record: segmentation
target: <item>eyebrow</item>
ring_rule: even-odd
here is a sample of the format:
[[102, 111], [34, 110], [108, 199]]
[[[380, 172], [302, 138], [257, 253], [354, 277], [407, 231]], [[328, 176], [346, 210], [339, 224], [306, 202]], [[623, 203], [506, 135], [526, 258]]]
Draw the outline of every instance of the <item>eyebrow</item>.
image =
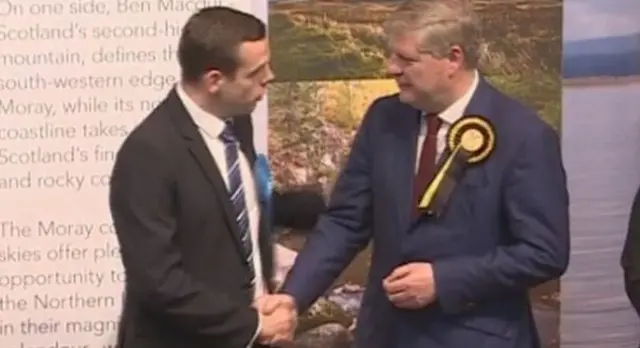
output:
[[265, 61], [249, 71], [248, 75], [252, 75], [256, 73], [260, 70], [264, 68], [265, 66], [269, 64], [269, 62], [267, 61]]
[[416, 56], [407, 55], [403, 53], [398, 52], [387, 46], [387, 47], [384, 48], [386, 56], [393, 55], [394, 55], [402, 60], [414, 62], [420, 60], [420, 56], [421, 52], [418, 52], [418, 55]]
[[395, 52], [397, 53], [393, 53], [401, 59], [406, 61], [410, 61], [414, 62], [415, 61], [419, 61], [420, 59], [420, 57], [413, 56], [409, 56], [402, 54]]

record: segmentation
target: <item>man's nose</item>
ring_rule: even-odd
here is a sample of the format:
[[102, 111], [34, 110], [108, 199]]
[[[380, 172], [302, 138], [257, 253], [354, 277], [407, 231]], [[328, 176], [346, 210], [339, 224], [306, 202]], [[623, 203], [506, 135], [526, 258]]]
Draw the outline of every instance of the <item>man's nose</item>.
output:
[[397, 64], [390, 60], [388, 60], [386, 64], [386, 69], [388, 74], [392, 76], [397, 76], [402, 74], [402, 70]]
[[275, 79], [275, 75], [274, 73], [270, 68], [267, 79], [267, 83], [270, 83], [274, 81]]

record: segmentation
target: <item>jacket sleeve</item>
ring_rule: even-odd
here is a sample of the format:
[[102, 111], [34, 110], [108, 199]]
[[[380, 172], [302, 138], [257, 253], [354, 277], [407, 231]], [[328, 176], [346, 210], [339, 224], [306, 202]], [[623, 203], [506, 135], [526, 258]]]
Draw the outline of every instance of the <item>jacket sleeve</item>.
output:
[[623, 270], [625, 290], [629, 299], [640, 317], [640, 188], [636, 193], [632, 206], [629, 219], [627, 235], [625, 240], [621, 257], [621, 263]]
[[318, 297], [322, 295], [359, 252], [367, 245], [371, 238], [372, 198], [372, 188], [371, 184], [374, 130], [377, 109], [375, 101], [367, 112], [355, 137], [346, 163], [337, 180], [326, 212], [320, 217], [315, 229], [308, 236], [304, 247], [297, 257], [293, 267], [288, 274], [280, 291], [291, 295], [295, 300], [300, 312], [309, 308]]

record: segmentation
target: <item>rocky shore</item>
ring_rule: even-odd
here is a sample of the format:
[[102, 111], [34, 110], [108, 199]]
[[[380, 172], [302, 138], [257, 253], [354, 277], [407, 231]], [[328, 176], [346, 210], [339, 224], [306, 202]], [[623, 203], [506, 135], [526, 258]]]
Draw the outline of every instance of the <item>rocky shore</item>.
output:
[[[361, 285], [346, 282], [333, 288], [317, 301], [307, 313], [299, 319], [299, 325], [295, 348], [354, 348], [353, 332], [356, 326], [355, 319], [361, 303], [364, 289]], [[556, 309], [543, 303], [533, 302], [534, 313], [542, 341], [546, 343], [545, 348], [556, 347], [555, 337], [559, 323]], [[277, 267], [276, 274], [276, 280], [280, 283], [294, 262], [297, 252], [277, 243], [276, 248]]]

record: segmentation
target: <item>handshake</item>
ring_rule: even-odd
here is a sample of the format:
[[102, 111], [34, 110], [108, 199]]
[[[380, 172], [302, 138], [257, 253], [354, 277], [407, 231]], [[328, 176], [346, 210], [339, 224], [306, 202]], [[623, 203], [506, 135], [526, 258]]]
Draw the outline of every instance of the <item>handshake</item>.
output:
[[270, 295], [266, 295], [257, 299], [254, 306], [258, 312], [259, 318], [261, 324], [257, 340], [260, 344], [273, 347], [292, 347], [294, 334], [297, 324], [297, 318], [298, 314], [295, 302], [291, 296], [284, 294], [274, 294]]

